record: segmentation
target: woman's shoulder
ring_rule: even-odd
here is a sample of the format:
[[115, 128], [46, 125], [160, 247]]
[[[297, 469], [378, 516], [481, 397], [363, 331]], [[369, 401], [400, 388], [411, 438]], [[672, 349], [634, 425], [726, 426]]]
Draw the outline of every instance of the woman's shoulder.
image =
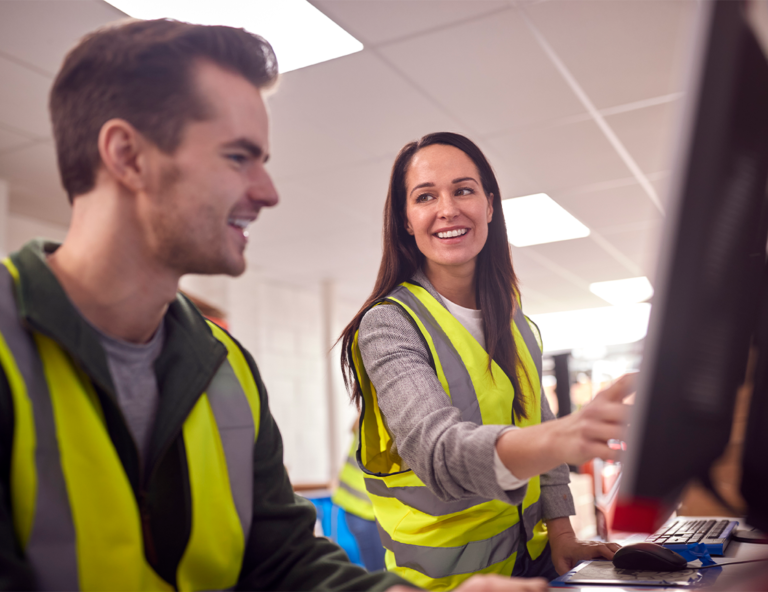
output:
[[360, 334], [367, 333], [390, 327], [401, 327], [403, 322], [410, 327], [410, 324], [407, 319], [407, 313], [399, 306], [385, 301], [381, 303], [371, 307], [363, 316], [360, 323]]
[[374, 344], [378, 347], [385, 347], [411, 345], [421, 346], [422, 339], [407, 312], [396, 304], [384, 302], [371, 308], [365, 314], [361, 320], [359, 331], [359, 340], [361, 349]]

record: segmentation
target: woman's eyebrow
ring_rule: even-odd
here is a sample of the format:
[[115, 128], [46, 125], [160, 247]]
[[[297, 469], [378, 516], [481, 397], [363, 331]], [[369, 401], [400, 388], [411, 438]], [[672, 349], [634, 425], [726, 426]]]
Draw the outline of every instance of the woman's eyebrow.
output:
[[463, 178], [458, 178], [453, 180], [452, 183], [455, 184], [465, 181], [472, 181], [476, 183], [477, 184], [478, 182], [472, 177], [461, 177]]
[[427, 187], [434, 187], [435, 185], [434, 183], [430, 182], [426, 182], [413, 187], [410, 193], [411, 194], [418, 189], [424, 188]]

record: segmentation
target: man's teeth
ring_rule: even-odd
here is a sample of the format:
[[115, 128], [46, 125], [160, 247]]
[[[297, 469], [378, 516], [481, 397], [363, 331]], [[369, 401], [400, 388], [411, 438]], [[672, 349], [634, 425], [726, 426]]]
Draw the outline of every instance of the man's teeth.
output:
[[229, 224], [237, 227], [243, 230], [245, 230], [251, 222], [251, 219], [246, 219], [230, 218], [228, 221]]
[[469, 230], [465, 228], [466, 229], [460, 229], [437, 233], [437, 236], [442, 239], [443, 238], [450, 238], [460, 236], [466, 234]]

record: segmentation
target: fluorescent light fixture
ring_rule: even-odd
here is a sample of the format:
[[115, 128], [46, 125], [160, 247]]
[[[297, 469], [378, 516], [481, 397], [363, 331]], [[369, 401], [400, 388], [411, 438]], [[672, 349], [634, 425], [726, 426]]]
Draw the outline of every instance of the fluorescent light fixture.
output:
[[611, 304], [616, 305], [629, 304], [642, 302], [649, 299], [653, 294], [653, 288], [646, 276], [619, 280], [591, 283], [589, 287], [591, 292]]
[[545, 352], [550, 352], [632, 343], [641, 339], [646, 335], [651, 306], [647, 303], [625, 305], [534, 315], [530, 317], [540, 329]]
[[509, 242], [516, 247], [520, 247], [586, 237], [591, 231], [546, 194], [540, 193], [531, 195], [503, 200], [502, 205], [505, 218]]
[[277, 56], [279, 69], [282, 73], [351, 54], [363, 49], [363, 44], [305, 0], [106, 0], [110, 4], [132, 17], [142, 19], [170, 18], [191, 23], [209, 25], [225, 25], [244, 29], [262, 36], [270, 42]]

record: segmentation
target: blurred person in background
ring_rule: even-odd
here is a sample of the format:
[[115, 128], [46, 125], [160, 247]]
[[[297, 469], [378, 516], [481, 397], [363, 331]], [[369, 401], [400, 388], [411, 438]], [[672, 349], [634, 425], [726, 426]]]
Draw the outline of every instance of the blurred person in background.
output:
[[384, 569], [384, 549], [381, 543], [375, 519], [373, 507], [365, 487], [364, 474], [357, 464], [356, 455], [359, 443], [358, 434], [359, 417], [354, 423], [352, 429], [354, 435], [348, 455], [339, 475], [339, 482], [331, 501], [343, 510], [343, 517], [350, 532], [354, 538], [361, 561], [367, 570], [375, 571]]

